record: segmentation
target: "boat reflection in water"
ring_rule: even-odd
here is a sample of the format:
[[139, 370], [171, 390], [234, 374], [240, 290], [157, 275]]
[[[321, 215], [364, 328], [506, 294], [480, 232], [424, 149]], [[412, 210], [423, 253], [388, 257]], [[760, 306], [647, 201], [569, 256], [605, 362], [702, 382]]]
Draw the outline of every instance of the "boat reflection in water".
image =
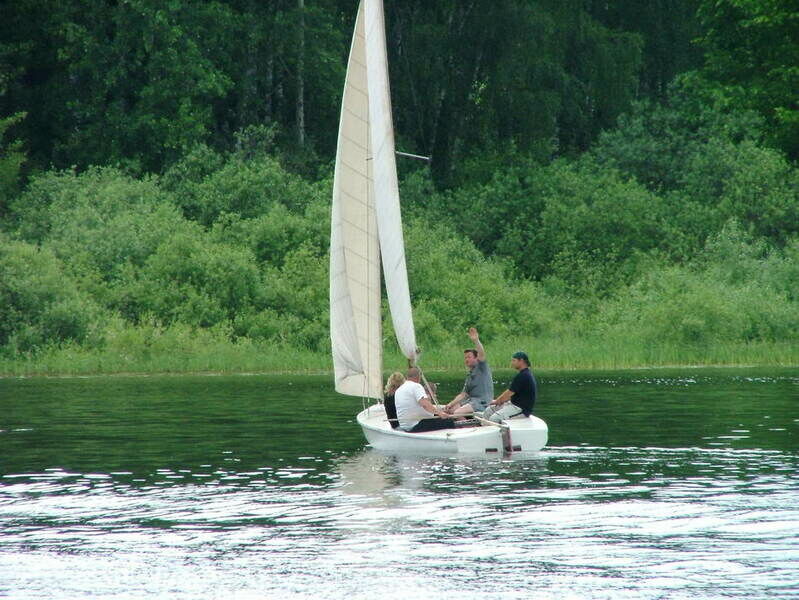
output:
[[394, 454], [372, 449], [366, 449], [355, 454], [338, 459], [333, 470], [338, 475], [340, 490], [349, 495], [372, 497], [376, 505], [388, 506], [402, 504], [402, 491], [463, 492], [488, 480], [501, 485], [502, 481], [512, 482], [527, 481], [542, 474], [550, 457], [547, 452], [505, 454], [501, 455], [471, 456], [459, 455], [455, 456]]

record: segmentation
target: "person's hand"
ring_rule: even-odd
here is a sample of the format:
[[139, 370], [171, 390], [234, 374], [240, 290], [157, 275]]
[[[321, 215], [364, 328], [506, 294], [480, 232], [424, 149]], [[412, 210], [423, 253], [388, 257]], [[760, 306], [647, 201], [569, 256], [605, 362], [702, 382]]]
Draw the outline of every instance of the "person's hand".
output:
[[468, 334], [470, 338], [473, 342], [476, 342], [479, 337], [478, 331], [477, 331], [475, 327], [470, 327], [468, 331]]

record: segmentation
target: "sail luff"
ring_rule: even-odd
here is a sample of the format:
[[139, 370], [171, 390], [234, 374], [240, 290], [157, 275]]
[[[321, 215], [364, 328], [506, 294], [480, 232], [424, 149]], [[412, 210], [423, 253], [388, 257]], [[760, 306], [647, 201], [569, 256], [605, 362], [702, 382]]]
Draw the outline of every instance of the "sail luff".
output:
[[366, 63], [366, 33], [363, 4], [359, 9], [349, 57], [341, 112], [334, 178], [331, 221], [330, 272], [330, 327], [336, 391], [350, 395], [378, 398], [382, 396], [382, 345], [380, 287], [380, 257], [372, 177], [370, 125]]
[[366, 37], [366, 64], [370, 125], [369, 132], [373, 156], [374, 190], [378, 229], [385, 284], [394, 328], [401, 351], [408, 359], [416, 360], [417, 350], [407, 274], [397, 177], [385, 31], [385, 20], [382, 0], [363, 0]]

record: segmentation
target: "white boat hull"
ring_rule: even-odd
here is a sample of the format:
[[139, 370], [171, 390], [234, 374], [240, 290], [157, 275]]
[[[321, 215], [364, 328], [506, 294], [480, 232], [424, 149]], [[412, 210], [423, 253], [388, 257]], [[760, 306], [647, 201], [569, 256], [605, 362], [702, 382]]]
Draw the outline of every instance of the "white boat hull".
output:
[[[376, 404], [364, 410], [357, 415], [357, 420], [371, 446], [380, 451], [396, 453], [433, 454], [473, 454], [500, 453], [506, 450], [506, 442], [503, 438], [502, 428], [489, 425], [442, 430], [422, 433], [409, 433], [391, 427], [382, 405]], [[546, 445], [548, 437], [548, 428], [545, 422], [539, 418], [532, 415], [528, 417], [515, 417], [504, 422], [508, 427], [510, 438], [510, 449], [515, 452], [538, 452]]]

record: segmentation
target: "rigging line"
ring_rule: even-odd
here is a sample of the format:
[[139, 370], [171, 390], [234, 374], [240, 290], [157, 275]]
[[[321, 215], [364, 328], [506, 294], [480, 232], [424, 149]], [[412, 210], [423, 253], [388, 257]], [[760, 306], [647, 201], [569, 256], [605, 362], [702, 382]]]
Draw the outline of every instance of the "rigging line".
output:
[[423, 384], [435, 406], [440, 407], [437, 397], [432, 387], [427, 380], [421, 368], [417, 365], [416, 365], [420, 372], [420, 376]]

